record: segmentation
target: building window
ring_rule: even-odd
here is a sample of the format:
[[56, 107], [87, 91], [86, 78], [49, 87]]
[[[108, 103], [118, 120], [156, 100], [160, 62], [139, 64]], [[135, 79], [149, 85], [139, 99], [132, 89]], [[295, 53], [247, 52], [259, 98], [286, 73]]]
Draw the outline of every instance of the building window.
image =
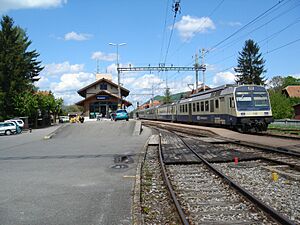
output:
[[100, 90], [107, 90], [107, 84], [105, 83], [100, 83]]

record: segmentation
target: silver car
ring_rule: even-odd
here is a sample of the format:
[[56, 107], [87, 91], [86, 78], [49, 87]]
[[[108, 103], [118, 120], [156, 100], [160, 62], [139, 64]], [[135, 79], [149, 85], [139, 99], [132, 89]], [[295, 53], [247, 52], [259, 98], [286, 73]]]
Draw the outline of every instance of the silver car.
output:
[[12, 119], [4, 121], [5, 122], [13, 122], [16, 123], [22, 130], [24, 128], [24, 124], [23, 120], [16, 118], [17, 119]]
[[1, 122], [0, 125], [0, 134], [10, 135], [16, 133], [16, 125], [12, 122]]

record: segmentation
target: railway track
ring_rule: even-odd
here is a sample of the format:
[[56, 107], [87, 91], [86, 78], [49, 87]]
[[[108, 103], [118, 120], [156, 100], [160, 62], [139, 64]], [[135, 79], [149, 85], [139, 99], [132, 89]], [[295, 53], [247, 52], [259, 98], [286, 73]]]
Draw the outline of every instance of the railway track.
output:
[[[181, 127], [164, 123], [161, 123], [157, 121], [156, 122], [148, 121], [149, 120], [141, 122], [143, 125], [148, 126], [155, 128], [165, 129], [171, 131], [189, 135], [197, 137], [205, 137], [216, 138], [223, 141], [228, 143], [237, 144], [241, 146], [252, 147], [273, 153], [282, 153], [286, 155], [288, 154], [292, 156], [300, 157], [300, 152], [298, 151], [294, 151], [291, 149], [279, 148], [269, 147], [264, 145], [260, 145], [249, 142], [233, 140], [234, 139], [225, 138], [218, 136], [214, 133], [210, 131], [206, 130], [197, 129], [185, 127]], [[256, 137], [253, 134], [254, 138]], [[277, 137], [279, 136], [275, 136], [273, 137]]]
[[201, 156], [182, 138], [168, 132], [163, 132], [163, 136], [161, 142], [161, 146], [160, 161], [161, 161], [165, 179], [180, 215], [182, 219], [182, 224], [278, 224], [294, 224], [293, 222], [270, 207], [231, 179]]

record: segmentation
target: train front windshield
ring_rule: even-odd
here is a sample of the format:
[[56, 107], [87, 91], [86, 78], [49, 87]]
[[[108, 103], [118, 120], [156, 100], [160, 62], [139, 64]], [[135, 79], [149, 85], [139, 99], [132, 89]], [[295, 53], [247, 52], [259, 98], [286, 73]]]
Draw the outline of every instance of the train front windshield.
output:
[[270, 106], [269, 101], [268, 94], [265, 89], [266, 88], [254, 86], [246, 86], [244, 87], [240, 87], [236, 89], [236, 94], [235, 92], [237, 109], [239, 111], [261, 111], [270, 110]]

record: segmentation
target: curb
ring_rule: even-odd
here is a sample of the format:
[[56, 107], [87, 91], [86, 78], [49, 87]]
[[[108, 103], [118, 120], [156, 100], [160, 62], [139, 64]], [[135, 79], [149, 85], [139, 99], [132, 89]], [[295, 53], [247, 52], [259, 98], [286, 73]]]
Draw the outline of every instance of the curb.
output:
[[132, 220], [132, 224], [135, 225], [139, 225], [143, 224], [142, 222], [141, 203], [141, 175], [142, 169], [146, 154], [148, 146], [148, 143], [150, 138], [149, 137], [140, 153], [140, 156], [138, 162], [136, 172], [135, 181], [132, 192], [133, 192], [132, 203], [132, 209], [131, 207], [132, 216], [131, 214]]
[[70, 124], [64, 124], [60, 126], [52, 132], [45, 136], [44, 137], [43, 139], [45, 140], [49, 140], [50, 139], [55, 135], [61, 130], [65, 127], [69, 125]]
[[142, 130], [142, 125], [141, 121], [136, 120], [135, 127], [134, 126], [133, 136], [139, 136]]

